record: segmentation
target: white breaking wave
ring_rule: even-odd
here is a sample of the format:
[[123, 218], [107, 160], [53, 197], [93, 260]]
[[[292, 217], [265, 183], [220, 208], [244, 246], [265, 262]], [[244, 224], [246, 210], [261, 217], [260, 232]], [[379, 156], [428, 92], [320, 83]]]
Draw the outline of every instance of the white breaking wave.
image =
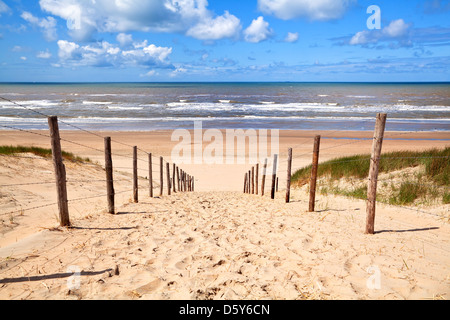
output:
[[96, 101], [83, 101], [82, 104], [87, 105], [89, 104], [94, 105], [108, 105], [113, 103], [114, 102], [106, 101], [108, 102]]
[[110, 106], [108, 107], [107, 108], [107, 109], [116, 110], [142, 110], [145, 108], [143, 107], [128, 107], [114, 106]]

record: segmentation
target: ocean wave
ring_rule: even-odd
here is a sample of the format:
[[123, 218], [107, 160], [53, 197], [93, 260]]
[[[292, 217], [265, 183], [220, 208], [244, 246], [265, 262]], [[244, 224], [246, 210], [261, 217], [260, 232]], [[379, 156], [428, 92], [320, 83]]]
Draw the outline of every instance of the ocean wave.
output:
[[376, 98], [376, 96], [360, 95], [348, 95], [345, 97], [352, 98], [367, 99], [372, 99]]
[[[291, 121], [299, 120], [324, 121], [375, 121], [375, 117], [363, 117], [323, 116], [274, 116], [252, 115], [245, 115], [241, 116], [219, 116], [215, 117], [211, 116], [195, 117], [190, 116], [184, 117], [175, 117], [171, 116], [161, 117], [106, 117], [90, 116], [66, 117], [62, 118], [64, 122], [71, 123], [108, 122], [126, 122], [169, 121], [182, 121], [186, 122], [193, 121], [210, 121], [227, 120], [231, 121], [242, 120], [269, 120], [280, 121], [284, 120]], [[431, 119], [423, 118], [389, 118], [388, 122], [435, 122], [450, 123], [450, 118]], [[37, 123], [39, 122], [47, 124], [46, 118], [31, 118], [0, 116], [0, 122], [20, 122], [25, 123], [30, 122]]]
[[88, 101], [84, 100], [86, 101], [82, 101], [82, 104], [87, 105], [108, 105], [114, 103], [110, 101]]
[[145, 108], [143, 107], [132, 107], [116, 106], [108, 106], [107, 109], [116, 110], [142, 110]]

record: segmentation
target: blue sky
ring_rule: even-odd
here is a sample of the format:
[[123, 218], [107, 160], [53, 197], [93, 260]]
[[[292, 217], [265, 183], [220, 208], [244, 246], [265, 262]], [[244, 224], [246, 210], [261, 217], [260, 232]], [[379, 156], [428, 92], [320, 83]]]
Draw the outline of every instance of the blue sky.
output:
[[[152, 81], [450, 81], [450, 0], [268, 0], [69, 0], [0, 0], [0, 82], [59, 82], [98, 81], [103, 82]], [[372, 5], [378, 6], [379, 11], [367, 10]]]

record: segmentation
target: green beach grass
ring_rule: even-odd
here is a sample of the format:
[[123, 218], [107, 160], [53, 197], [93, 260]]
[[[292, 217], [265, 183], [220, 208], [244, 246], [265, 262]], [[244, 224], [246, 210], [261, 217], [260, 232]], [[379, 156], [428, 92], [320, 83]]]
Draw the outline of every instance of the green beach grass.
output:
[[[383, 154], [380, 161], [379, 174], [385, 176], [378, 182], [378, 200], [396, 205], [407, 205], [419, 202], [425, 204], [436, 199], [441, 199], [444, 204], [450, 203], [450, 147], [441, 150], [433, 149], [420, 152], [406, 151], [391, 152]], [[367, 180], [370, 164], [370, 155], [366, 154], [333, 159], [319, 164], [318, 171], [318, 192], [337, 194], [360, 199], [366, 199], [367, 193]], [[301, 186], [309, 183], [311, 172], [311, 165], [295, 171], [292, 177], [292, 185]], [[343, 186], [342, 180], [350, 182]]]
[[[11, 155], [23, 153], [31, 153], [37, 156], [45, 158], [51, 158], [52, 154], [51, 149], [42, 148], [38, 147], [14, 146], [0, 146], [0, 154], [7, 155]], [[85, 158], [77, 156], [70, 152], [62, 151], [62, 155], [63, 159], [74, 162], [91, 162], [90, 158]]]

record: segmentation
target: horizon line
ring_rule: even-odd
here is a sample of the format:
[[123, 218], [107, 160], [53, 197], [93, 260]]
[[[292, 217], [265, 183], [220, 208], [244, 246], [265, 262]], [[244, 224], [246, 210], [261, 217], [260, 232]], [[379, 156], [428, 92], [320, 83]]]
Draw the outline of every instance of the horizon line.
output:
[[311, 83], [312, 84], [382, 84], [450, 84], [450, 80], [448, 81], [60, 81], [62, 82], [49, 81], [0, 81], [0, 84], [162, 84], [160, 83], [169, 84], [181, 83], [192, 84], [199, 83], [210, 84], [214, 84], [251, 83], [282, 83], [305, 84]]

